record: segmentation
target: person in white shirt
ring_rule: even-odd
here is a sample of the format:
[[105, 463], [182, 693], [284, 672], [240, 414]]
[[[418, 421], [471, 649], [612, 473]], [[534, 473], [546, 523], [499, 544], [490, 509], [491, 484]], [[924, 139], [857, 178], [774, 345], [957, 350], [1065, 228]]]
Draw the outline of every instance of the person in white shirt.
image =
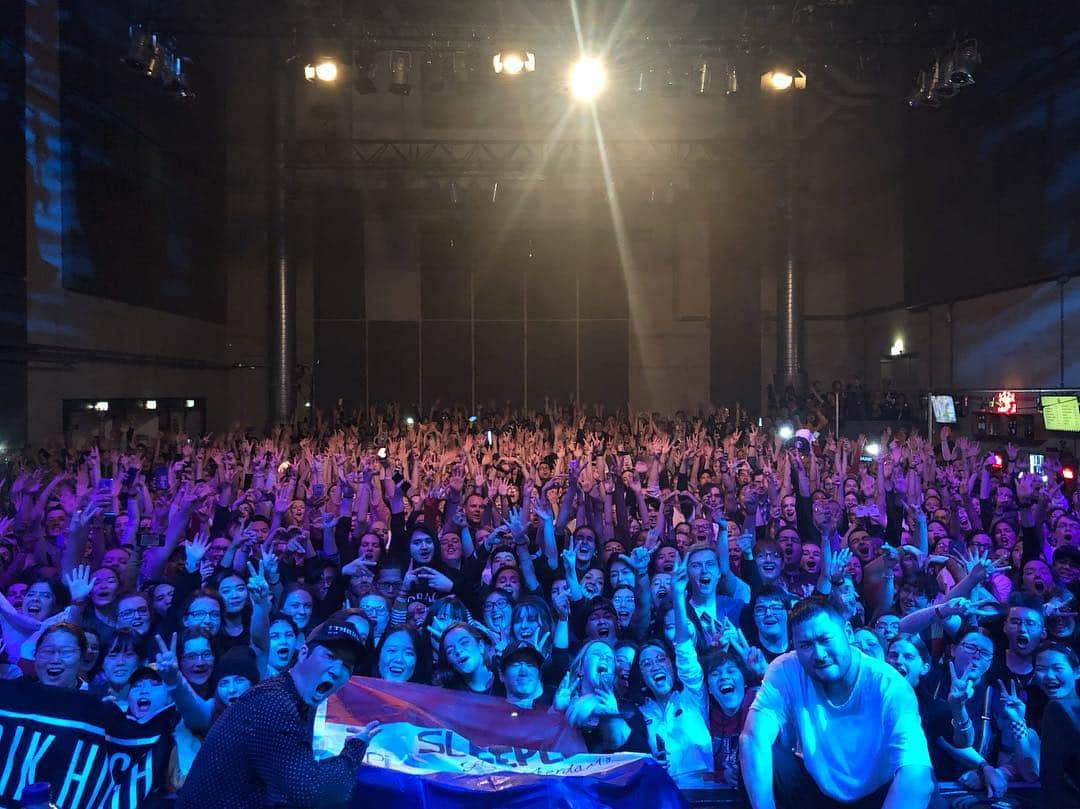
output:
[[703, 671], [690, 635], [687, 599], [689, 554], [677, 562], [673, 571], [673, 611], [675, 619], [674, 648], [674, 665], [667, 644], [658, 640], [646, 641], [641, 647], [633, 665], [640, 679], [631, 676], [643, 685], [647, 699], [638, 707], [644, 719], [650, 749], [654, 756], [665, 762], [669, 773], [676, 781], [691, 774], [711, 771], [713, 767], [712, 743], [708, 723], [708, 697]]
[[[752, 809], [850, 807], [868, 809], [926, 809], [934, 795], [932, 768], [915, 695], [910, 686], [894, 669], [852, 647], [852, 629], [833, 606], [819, 599], [807, 599], [794, 606], [789, 619], [794, 649], [771, 662], [740, 738], [740, 765]], [[792, 742], [801, 758], [791, 754]]]

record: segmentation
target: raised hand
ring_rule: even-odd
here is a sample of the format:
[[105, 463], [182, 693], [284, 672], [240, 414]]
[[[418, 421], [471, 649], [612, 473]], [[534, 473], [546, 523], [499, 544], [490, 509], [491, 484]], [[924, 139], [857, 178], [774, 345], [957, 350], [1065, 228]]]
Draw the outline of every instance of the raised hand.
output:
[[744, 529], [740, 534], [736, 542], [742, 556], [749, 558], [753, 551], [754, 546], [756, 543], [756, 534], [752, 528], [749, 530]]
[[401, 592], [406, 593], [410, 593], [414, 591], [418, 582], [420, 568], [414, 568], [414, 563], [410, 561], [409, 567], [403, 577], [401, 587]]
[[86, 600], [92, 589], [90, 565], [79, 565], [63, 577], [63, 582], [68, 589], [72, 602], [81, 602]]
[[177, 653], [177, 634], [173, 633], [167, 645], [160, 635], [155, 635], [155, 639], [158, 650], [155, 661], [157, 670], [165, 684], [170, 688], [179, 685], [181, 675]]
[[562, 551], [561, 556], [563, 561], [564, 567], [568, 572], [576, 569], [578, 549], [576, 540], [571, 535], [566, 548]]
[[848, 548], [842, 548], [834, 554], [833, 554], [830, 561], [829, 576], [830, 580], [836, 581], [843, 578], [847, 573], [847, 567], [852, 556], [852, 551]]
[[1026, 711], [1026, 704], [1018, 693], [1016, 680], [1010, 679], [1008, 684], [998, 679], [1000, 706], [1003, 716], [1008, 722], [1025, 723]]
[[422, 580], [433, 590], [443, 593], [450, 593], [453, 589], [453, 581], [444, 574], [430, 567], [421, 567], [416, 570], [416, 576]]
[[523, 516], [520, 508], [511, 508], [507, 519], [505, 525], [513, 538], [515, 545], [524, 545], [528, 543], [528, 538], [527, 531]]
[[656, 547], [651, 550], [642, 546], [633, 549], [629, 556], [624, 554], [620, 554], [619, 558], [630, 566], [634, 571], [637, 578], [647, 575], [650, 562]]
[[951, 681], [950, 687], [947, 697], [947, 701], [952, 707], [957, 708], [965, 705], [967, 701], [973, 697], [975, 685], [974, 680], [970, 674], [970, 664], [961, 672], [956, 669], [955, 661], [949, 661], [949, 670]]
[[565, 711], [569, 705], [571, 700], [579, 687], [581, 680], [581, 676], [573, 676], [570, 671], [567, 671], [554, 695], [553, 706], [556, 710]]
[[352, 739], [356, 739], [368, 745], [372, 739], [383, 729], [380, 722], [375, 720], [362, 727], [347, 726], [346, 731], [346, 742]]
[[270, 596], [270, 589], [269, 584], [266, 578], [265, 567], [265, 560], [260, 560], [258, 570], [255, 569], [250, 561], [246, 564], [249, 575], [247, 585], [249, 596], [253, 604], [264, 604], [269, 602]]
[[185, 553], [188, 569], [193, 571], [197, 569], [209, 550], [210, 540], [207, 532], [203, 529], [192, 539], [184, 543]]

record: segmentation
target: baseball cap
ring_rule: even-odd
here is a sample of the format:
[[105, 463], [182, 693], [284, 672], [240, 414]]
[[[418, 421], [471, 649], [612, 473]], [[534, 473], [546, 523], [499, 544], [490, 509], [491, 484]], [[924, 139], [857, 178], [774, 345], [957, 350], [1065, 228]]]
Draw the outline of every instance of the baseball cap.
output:
[[328, 620], [312, 629], [307, 636], [307, 645], [311, 647], [321, 645], [330, 648], [350, 648], [356, 656], [356, 664], [354, 670], [363, 662], [366, 656], [367, 646], [355, 627], [352, 623], [342, 621]]
[[515, 644], [508, 645], [504, 651], [500, 659], [499, 666], [500, 670], [504, 670], [508, 665], [516, 660], [523, 658], [527, 658], [537, 666], [537, 668], [542, 668], [544, 663], [544, 656], [531, 644], [524, 641], [520, 641]]

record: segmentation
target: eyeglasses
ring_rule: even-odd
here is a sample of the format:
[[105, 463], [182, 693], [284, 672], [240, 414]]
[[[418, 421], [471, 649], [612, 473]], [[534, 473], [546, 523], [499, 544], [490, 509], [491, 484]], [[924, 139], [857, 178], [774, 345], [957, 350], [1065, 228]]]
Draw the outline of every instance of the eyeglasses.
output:
[[505, 600], [493, 600], [484, 604], [484, 612], [493, 612], [499, 609], [509, 607], [509, 602]]
[[139, 616], [149, 616], [150, 612], [149, 607], [141, 607], [137, 608], [134, 608], [122, 610], [118, 612], [118, 618], [124, 620]]
[[201, 610], [197, 610], [195, 611], [188, 611], [187, 616], [195, 621], [203, 621], [208, 619], [215, 620], [221, 620], [221, 611]]
[[73, 660], [81, 656], [81, 651], [77, 648], [69, 648], [43, 647], [37, 650], [36, 656], [45, 659], [59, 659], [67, 661]]
[[664, 656], [657, 656], [652, 658], [640, 660], [639, 667], [642, 672], [649, 672], [661, 668], [665, 668], [668, 662]]
[[781, 560], [781, 555], [779, 553], [771, 551], [767, 551], [759, 554], [758, 558], [764, 561], [766, 560], [777, 561]]
[[974, 644], [968, 643], [960, 643], [960, 647], [974, 659], [991, 660], [993, 657], [993, 650], [986, 650]]
[[1012, 627], [1016, 628], [1037, 629], [1041, 624], [1041, 622], [1031, 619], [1008, 618], [1007, 624]]
[[765, 615], [770, 613], [779, 614], [786, 612], [784, 605], [780, 604], [770, 604], [768, 605], [759, 605], [755, 606], [753, 611], [754, 615]]
[[186, 662], [211, 661], [214, 659], [214, 653], [208, 650], [201, 652], [187, 652], [182, 655], [182, 659]]

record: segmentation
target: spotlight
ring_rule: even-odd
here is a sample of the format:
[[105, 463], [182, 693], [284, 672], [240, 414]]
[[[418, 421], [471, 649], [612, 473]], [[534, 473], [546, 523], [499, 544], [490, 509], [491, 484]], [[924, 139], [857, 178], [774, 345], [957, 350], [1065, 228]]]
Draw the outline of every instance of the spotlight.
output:
[[150, 410], [157, 410], [157, 401], [155, 400], [149, 399], [144, 402], [145, 409]]
[[449, 78], [453, 75], [453, 69], [452, 54], [444, 53], [439, 53], [430, 50], [425, 53], [423, 65], [424, 92], [432, 94], [442, 93], [446, 89]]
[[680, 94], [680, 87], [675, 69], [670, 59], [664, 63], [662, 69], [663, 80], [661, 90], [663, 95], [670, 97], [674, 97]]
[[930, 78], [930, 93], [935, 100], [952, 98], [958, 90], [949, 82], [949, 76], [952, 71], [952, 56], [948, 54], [935, 60]]
[[589, 57], [583, 57], [573, 66], [570, 77], [570, 87], [575, 98], [582, 101], [593, 101], [604, 88], [606, 81], [605, 68], [599, 60]]
[[778, 428], [777, 435], [784, 441], [788, 441], [794, 436], [795, 432], [793, 427], [789, 424], [783, 424]]
[[713, 68], [709, 61], [705, 57], [701, 57], [696, 64], [694, 72], [695, 74], [695, 91], [697, 95], [704, 96], [710, 93], [713, 72]]
[[876, 442], [868, 443], [864, 448], [867, 455], [871, 457], [878, 457], [881, 451], [880, 444]]
[[156, 45], [156, 36], [146, 31], [140, 26], [132, 26], [129, 30], [129, 46], [127, 55], [123, 61], [128, 66], [140, 72], [145, 72], [153, 56]]
[[633, 92], [637, 95], [645, 95], [651, 90], [655, 80], [655, 67], [648, 65], [640, 68], [635, 86]]
[[969, 86], [975, 82], [974, 73], [976, 67], [981, 61], [976, 40], [971, 39], [960, 43], [953, 53], [951, 61], [951, 68], [948, 75], [948, 79], [951, 85], [958, 87]]
[[733, 95], [739, 91], [737, 69], [734, 63], [729, 63], [724, 66], [724, 73], [723, 77], [724, 91], [724, 95]]
[[185, 404], [186, 408], [191, 409], [195, 408], [196, 403], [194, 399], [186, 399]]
[[1063, 466], [1061, 472], [1061, 476], [1064, 481], [1074, 481], [1076, 477], [1076, 473], [1075, 469], [1070, 466]]
[[411, 66], [411, 52], [396, 50], [390, 52], [389, 58], [390, 72], [390, 93], [406, 96], [411, 93], [412, 86], [410, 82]]
[[806, 75], [802, 70], [787, 68], [776, 68], [761, 75], [761, 89], [776, 92], [785, 92], [793, 88], [800, 90], [806, 89], [807, 79]]
[[195, 97], [195, 93], [191, 89], [186, 72], [184, 72], [183, 63], [188, 60], [175, 56], [171, 70], [168, 70], [163, 81], [164, 87], [167, 91], [182, 99], [191, 99]]
[[155, 81], [164, 81], [166, 72], [172, 70], [174, 57], [168, 47], [162, 43], [158, 37], [153, 36], [153, 51], [144, 71], [145, 76]]
[[99, 401], [94, 404], [93, 409], [99, 412], [107, 412], [109, 409], [109, 401]]
[[498, 52], [493, 56], [493, 66], [495, 74], [518, 75], [523, 72], [535, 72], [535, 55], [529, 51], [512, 49]]
[[413, 426], [415, 423], [415, 419], [411, 416], [407, 417], [406, 416], [405, 422], [407, 426]]
[[912, 108], [927, 107], [932, 108], [938, 106], [938, 102], [930, 87], [930, 75], [924, 70], [919, 73], [917, 78], [915, 87], [907, 98], [907, 102]]
[[377, 69], [377, 61], [375, 52], [369, 48], [362, 48], [354, 51], [352, 59], [354, 70], [353, 86], [358, 94], [374, 94], [377, 90], [375, 80]]
[[338, 79], [339, 69], [337, 62], [328, 57], [322, 57], [315, 62], [307, 64], [304, 69], [304, 78], [309, 82], [333, 83]]
[[904, 354], [905, 348], [904, 342], [902, 338], [896, 338], [890, 349], [890, 356], [900, 356]]
[[478, 72], [477, 61], [473, 51], [458, 50], [453, 52], [451, 59], [451, 71], [454, 83], [460, 93], [465, 93], [479, 89], [475, 77]]

